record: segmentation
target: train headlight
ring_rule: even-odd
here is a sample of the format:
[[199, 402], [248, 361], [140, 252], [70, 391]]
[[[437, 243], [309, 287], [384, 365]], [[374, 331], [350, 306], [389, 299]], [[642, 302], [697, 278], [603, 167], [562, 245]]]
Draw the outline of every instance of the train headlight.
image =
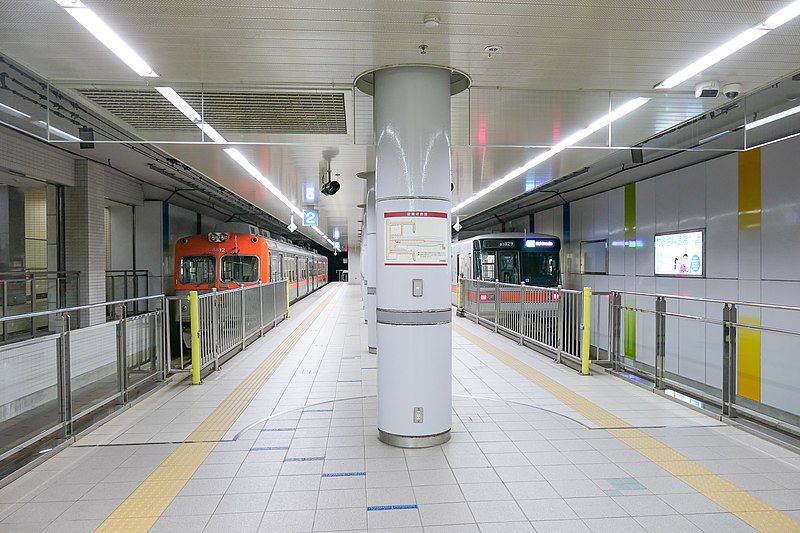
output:
[[228, 234], [223, 232], [212, 232], [208, 234], [208, 240], [215, 243], [228, 241]]

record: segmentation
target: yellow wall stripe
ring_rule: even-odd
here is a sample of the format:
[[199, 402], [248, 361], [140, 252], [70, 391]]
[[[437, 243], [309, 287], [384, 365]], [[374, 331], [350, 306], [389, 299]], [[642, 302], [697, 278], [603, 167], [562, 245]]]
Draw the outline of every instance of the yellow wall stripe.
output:
[[259, 366], [255, 368], [176, 450], [165, 459], [162, 463], [101, 525], [96, 531], [105, 532], [137, 532], [149, 530], [156, 521], [215, 447], [216, 442], [204, 442], [221, 440], [227, 432], [273, 373], [324, 310], [337, 293], [338, 289], [317, 305], [316, 309], [292, 331]]
[[787, 515], [779, 511], [642, 431], [634, 428], [625, 421], [602, 408], [553, 379], [527, 365], [489, 342], [454, 323], [454, 331], [550, 393], [566, 405], [598, 426], [624, 428], [607, 431], [650, 460], [759, 531], [781, 532], [800, 531], [800, 524]]
[[[762, 205], [761, 200], [761, 148], [757, 148], [738, 153], [739, 176], [738, 181], [738, 218], [740, 239], [750, 239], [760, 242]], [[737, 376], [738, 394], [757, 402], [761, 401], [761, 332], [740, 327], [737, 331], [738, 339], [738, 365]], [[760, 320], [758, 316], [745, 316], [740, 309], [739, 323], [759, 326]]]

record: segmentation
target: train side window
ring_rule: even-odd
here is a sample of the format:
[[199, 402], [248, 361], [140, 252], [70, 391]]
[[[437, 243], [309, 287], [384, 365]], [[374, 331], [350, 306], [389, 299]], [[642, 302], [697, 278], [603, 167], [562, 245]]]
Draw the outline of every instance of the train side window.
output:
[[181, 258], [180, 269], [180, 282], [186, 284], [201, 284], [214, 283], [215, 279], [215, 258], [212, 256], [187, 256]]
[[259, 281], [259, 258], [255, 256], [225, 255], [222, 259], [222, 273], [221, 278], [223, 282], [251, 283]]

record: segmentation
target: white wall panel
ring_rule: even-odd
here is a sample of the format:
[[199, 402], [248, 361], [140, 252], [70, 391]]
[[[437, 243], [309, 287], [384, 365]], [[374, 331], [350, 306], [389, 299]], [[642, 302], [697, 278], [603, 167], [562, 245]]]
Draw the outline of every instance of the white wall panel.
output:
[[800, 166], [800, 141], [792, 140], [788, 142], [773, 144], [762, 149], [762, 223], [761, 238], [762, 280], [800, 280], [800, 202], [800, 182], [797, 171]]
[[[636, 248], [626, 248], [626, 274], [630, 273], [639, 276], [654, 276], [654, 268], [653, 243], [656, 229], [656, 215], [655, 211], [656, 201], [656, 180], [646, 180], [636, 184], [636, 218], [637, 240], [641, 246]], [[628, 255], [635, 255], [634, 265], [629, 264]]]
[[656, 217], [655, 232], [660, 233], [677, 231], [679, 228], [679, 215], [681, 191], [680, 188], [680, 177], [684, 170], [669, 173], [659, 177], [653, 181], [655, 185], [655, 213]]
[[697, 229], [706, 227], [706, 165], [700, 164], [691, 166], [676, 172], [676, 178], [673, 186], [677, 188], [679, 195], [678, 224], [677, 230]]
[[[697, 320], [676, 318], [678, 329], [678, 369], [681, 376], [703, 383], [706, 381], [706, 369], [705, 324]], [[706, 281], [702, 279], [680, 279], [679, 284], [679, 295], [686, 296], [704, 298]], [[705, 303], [687, 300], [680, 300], [677, 306], [678, 312], [682, 314], [701, 317], [705, 316]], [[670, 336], [669, 330], [666, 336]]]
[[[800, 415], [800, 386], [797, 381], [800, 374], [800, 337], [770, 332], [761, 332], [761, 376], [762, 380], [761, 401], [765, 404]], [[761, 287], [763, 299], [772, 303], [796, 306], [800, 300], [800, 284], [788, 282], [763, 282]], [[762, 326], [798, 331], [798, 312], [763, 309], [761, 313]]]
[[732, 154], [715, 159], [706, 163], [706, 253], [706, 278], [727, 278], [734, 279], [738, 277], [738, 154]]
[[608, 212], [608, 221], [609, 229], [607, 238], [609, 250], [609, 274], [614, 275], [622, 275], [625, 273], [624, 244], [624, 188], [619, 188], [608, 192], [606, 205]]

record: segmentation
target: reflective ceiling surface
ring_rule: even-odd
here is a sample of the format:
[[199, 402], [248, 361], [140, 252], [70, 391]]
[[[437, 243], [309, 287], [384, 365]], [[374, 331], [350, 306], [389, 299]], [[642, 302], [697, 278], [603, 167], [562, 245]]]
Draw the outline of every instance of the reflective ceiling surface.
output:
[[[673, 90], [653, 90], [654, 85], [704, 53], [784, 7], [788, 1], [746, 0], [599, 0], [564, 2], [489, 1], [303, 0], [83, 0], [161, 75], [148, 81], [134, 73], [52, 0], [0, 0], [0, 50], [145, 141], [159, 143], [159, 147], [288, 224], [290, 211], [223, 152], [224, 145], [202, 144], [202, 133], [187, 120], [184, 128], [177, 121], [169, 131], [137, 122], [135, 127], [87, 95], [86, 90], [139, 90], [155, 92], [152, 86], [171, 86], [180, 94], [279, 93], [341, 94], [347, 133], [260, 131], [230, 123], [218, 129], [289, 198], [301, 207], [304, 186], [316, 183], [328, 160], [343, 187], [335, 197], [320, 197], [321, 229], [330, 237], [336, 227], [346, 240], [349, 220], [359, 219], [364, 183], [354, 175], [371, 167], [371, 98], [352, 89], [353, 79], [361, 72], [381, 65], [413, 62], [446, 65], [463, 70], [472, 78], [473, 88], [452, 99], [454, 205], [458, 203], [622, 103], [640, 95], [653, 98], [644, 107], [580, 142], [581, 148], [568, 149], [464, 208], [459, 214], [465, 218], [593, 163], [617, 148], [628, 147], [725, 102], [725, 98], [696, 99], [693, 92], [695, 82], [707, 79], [741, 83], [746, 92], [792, 72], [800, 63], [800, 20], [791, 21]], [[422, 24], [425, 13], [437, 14], [441, 23], [433, 29]], [[500, 45], [501, 52], [489, 54], [483, 50], [488, 45]], [[418, 47], [428, 45], [423, 56]]]

